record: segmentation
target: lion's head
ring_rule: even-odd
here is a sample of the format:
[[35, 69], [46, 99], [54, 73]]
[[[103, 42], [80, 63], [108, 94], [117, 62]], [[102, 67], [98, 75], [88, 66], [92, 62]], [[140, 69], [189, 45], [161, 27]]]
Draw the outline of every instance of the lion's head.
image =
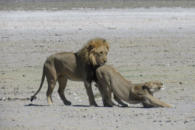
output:
[[151, 94], [155, 93], [156, 92], [162, 90], [160, 89], [164, 89], [163, 83], [159, 81], [148, 81], [150, 82], [145, 82], [143, 88], [146, 87], [144, 88], [148, 89]]
[[161, 90], [162, 89], [164, 89], [163, 84], [162, 82], [158, 81], [149, 81], [142, 84], [139, 84], [135, 85], [135, 88], [133, 88], [137, 91], [144, 92], [145, 90], [151, 94], [152, 96], [153, 94], [154, 93]]
[[93, 39], [89, 41], [88, 42], [82, 49], [78, 51], [78, 54], [82, 59], [85, 63], [95, 66], [99, 66], [104, 65], [107, 61], [107, 55], [109, 51], [109, 47], [108, 43], [105, 39], [101, 38], [96, 38], [94, 39]]

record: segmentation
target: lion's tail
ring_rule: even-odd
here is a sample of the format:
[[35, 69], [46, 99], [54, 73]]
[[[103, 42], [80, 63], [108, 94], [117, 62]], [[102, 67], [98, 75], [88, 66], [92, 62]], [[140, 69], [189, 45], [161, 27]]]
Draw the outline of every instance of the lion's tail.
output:
[[43, 71], [42, 76], [41, 83], [39, 88], [33, 96], [32, 95], [30, 99], [31, 103], [35, 98], [36, 100], [36, 95], [38, 94], [42, 87], [44, 82], [45, 76], [45, 67], [43, 67]]

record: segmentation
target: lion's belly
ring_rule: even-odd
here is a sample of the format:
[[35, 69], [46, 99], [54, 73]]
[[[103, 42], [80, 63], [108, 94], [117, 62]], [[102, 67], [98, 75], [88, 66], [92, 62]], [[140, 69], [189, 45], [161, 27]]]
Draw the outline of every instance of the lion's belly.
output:
[[63, 70], [64, 71], [61, 71], [60, 75], [65, 77], [66, 78], [70, 80], [77, 81], [83, 81], [83, 76], [80, 74], [82, 73], [80, 73], [75, 69], [71, 68], [70, 70], [68, 67], [64, 67]]
[[136, 104], [140, 103], [140, 101], [134, 100], [127, 100], [129, 101], [125, 101], [131, 104]]
[[66, 74], [65, 77], [70, 80], [75, 81], [83, 81], [83, 78], [82, 77], [71, 74]]

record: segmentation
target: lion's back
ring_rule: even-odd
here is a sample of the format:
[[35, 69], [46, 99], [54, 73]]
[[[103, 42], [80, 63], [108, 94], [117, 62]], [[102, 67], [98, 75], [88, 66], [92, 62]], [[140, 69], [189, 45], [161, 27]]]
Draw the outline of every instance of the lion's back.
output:
[[111, 76], [114, 71], [114, 68], [112, 66], [108, 65], [105, 65], [98, 67], [96, 71], [96, 75], [107, 76]]

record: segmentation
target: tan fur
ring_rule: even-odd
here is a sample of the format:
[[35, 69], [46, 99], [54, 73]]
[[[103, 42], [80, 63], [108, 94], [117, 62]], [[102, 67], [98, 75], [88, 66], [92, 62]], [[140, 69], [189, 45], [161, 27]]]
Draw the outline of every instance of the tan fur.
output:
[[123, 103], [121, 100], [125, 101], [131, 104], [143, 103], [144, 107], [171, 107], [171, 106], [167, 104], [152, 96], [154, 92], [159, 91], [162, 87], [163, 84], [161, 82], [153, 81], [148, 82], [139, 84], [134, 84], [130, 81], [126, 80], [123, 76], [112, 67], [107, 65], [103, 65], [96, 70], [97, 81], [97, 85], [100, 90], [101, 94], [102, 94], [104, 106], [111, 106], [115, 104], [111, 101], [111, 92], [113, 92], [114, 96], [114, 98], [119, 104], [123, 106], [127, 106], [127, 104]]
[[147, 81], [149, 82], [142, 83], [134, 84], [135, 88], [134, 89], [138, 91], [141, 89], [147, 89], [150, 94], [153, 95], [153, 93], [160, 91], [162, 88], [163, 90], [163, 83], [159, 81]]
[[59, 53], [52, 55], [48, 57], [44, 64], [43, 71], [42, 80], [39, 88], [35, 94], [31, 97], [31, 102], [34, 99], [41, 89], [44, 81], [45, 77], [46, 76], [48, 84], [47, 96], [48, 104], [52, 104], [52, 100], [51, 96], [56, 83], [58, 80], [59, 86], [58, 92], [61, 98], [65, 105], [69, 105], [72, 103], [66, 99], [64, 93], [68, 78], [70, 80], [79, 81], [83, 81], [89, 98], [89, 101], [90, 105], [98, 106], [97, 105], [95, 101], [91, 86], [91, 82], [95, 80], [95, 72], [96, 68], [106, 63], [107, 59], [107, 55], [109, 51], [109, 46], [106, 40], [101, 38], [96, 38], [91, 40], [84, 46], [84, 47], [77, 52], [76, 53], [68, 52]]

